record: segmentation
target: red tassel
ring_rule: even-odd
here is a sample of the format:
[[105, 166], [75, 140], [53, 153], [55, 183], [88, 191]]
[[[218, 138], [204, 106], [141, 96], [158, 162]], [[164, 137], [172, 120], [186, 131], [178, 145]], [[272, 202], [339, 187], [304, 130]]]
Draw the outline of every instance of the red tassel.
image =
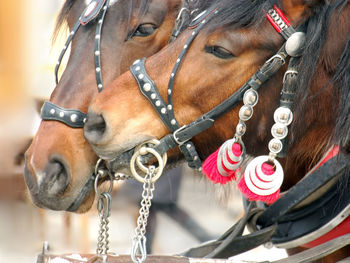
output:
[[[261, 156], [256, 158], [250, 163], [248, 165], [245, 172], [240, 181], [238, 185], [239, 190], [250, 200], [261, 201], [270, 204], [274, 202], [279, 198], [280, 192], [280, 187], [283, 181], [283, 171], [281, 166], [275, 159], [276, 168], [271, 164], [267, 162], [267, 156]], [[259, 172], [259, 166], [261, 164], [261, 169]]]
[[[238, 143], [232, 143], [232, 141], [227, 141], [216, 151], [208, 157], [205, 161], [202, 166], [202, 171], [209, 179], [215, 183], [225, 184], [232, 180], [236, 180], [236, 173], [239, 167], [241, 160], [234, 160], [230, 157], [230, 153], [234, 155], [233, 157], [242, 157], [242, 146]], [[228, 145], [229, 147], [231, 142], [232, 144], [231, 149], [227, 149]], [[227, 165], [225, 165], [224, 158], [227, 162]], [[220, 165], [220, 168], [217, 166]]]

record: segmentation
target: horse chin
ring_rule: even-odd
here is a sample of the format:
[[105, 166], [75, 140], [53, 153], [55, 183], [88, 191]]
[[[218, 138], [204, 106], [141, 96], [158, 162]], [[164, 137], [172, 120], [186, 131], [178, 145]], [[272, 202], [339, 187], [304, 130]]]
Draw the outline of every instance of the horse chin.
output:
[[[84, 199], [83, 201], [77, 209], [73, 211], [73, 210], [66, 209], [66, 211], [72, 212], [80, 214], [85, 213], [90, 210], [94, 202], [95, 195], [93, 190], [92, 193], [88, 194]], [[72, 206], [74, 202], [73, 202], [70, 207]]]

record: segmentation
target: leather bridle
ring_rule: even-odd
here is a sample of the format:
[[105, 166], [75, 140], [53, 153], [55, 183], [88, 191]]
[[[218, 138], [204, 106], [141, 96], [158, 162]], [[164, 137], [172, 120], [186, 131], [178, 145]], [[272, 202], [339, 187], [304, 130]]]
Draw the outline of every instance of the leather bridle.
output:
[[[261, 86], [264, 83], [280, 69], [288, 56], [299, 56], [301, 47], [298, 47], [299, 50], [286, 51], [286, 43], [284, 43], [280, 50], [272, 57], [264, 63], [264, 64], [255, 74], [232, 95], [220, 104], [191, 123], [181, 127], [174, 114], [173, 105], [173, 91], [175, 78], [182, 61], [188, 50], [191, 44], [199, 32], [207, 23], [210, 20], [219, 13], [219, 7], [215, 6], [203, 12], [195, 19], [191, 23], [188, 27], [192, 32], [187, 40], [180, 53], [173, 68], [168, 85], [167, 96], [167, 102], [162, 98], [154, 82], [147, 73], [145, 67], [145, 59], [136, 60], [130, 68], [131, 72], [135, 78], [142, 93], [149, 101], [171, 133], [161, 139], [159, 144], [153, 147], [162, 155], [170, 149], [178, 146], [184, 156], [190, 168], [201, 170], [202, 161], [201, 161], [193, 143], [190, 140], [195, 136], [213, 126], [214, 122], [230, 110], [237, 104], [242, 101], [244, 93], [249, 89], [258, 90]], [[297, 33], [291, 25], [285, 24], [275, 10], [271, 9], [268, 16], [272, 21], [274, 25], [279, 28], [279, 32], [287, 41], [293, 34]]]
[[[74, 25], [65, 43], [64, 47], [59, 56], [58, 62], [55, 68], [55, 76], [56, 86], [59, 82], [58, 75], [60, 66], [67, 50], [78, 30], [81, 26], [85, 26], [91, 23], [96, 23], [96, 29], [94, 41], [94, 59], [95, 73], [98, 93], [104, 89], [102, 78], [101, 59], [101, 36], [103, 24], [107, 10], [109, 6], [109, 0], [93, 0], [85, 9]], [[42, 120], [53, 120], [61, 122], [73, 128], [83, 128], [86, 121], [86, 114], [79, 110], [75, 109], [66, 109], [46, 100], [41, 110], [41, 116]]]

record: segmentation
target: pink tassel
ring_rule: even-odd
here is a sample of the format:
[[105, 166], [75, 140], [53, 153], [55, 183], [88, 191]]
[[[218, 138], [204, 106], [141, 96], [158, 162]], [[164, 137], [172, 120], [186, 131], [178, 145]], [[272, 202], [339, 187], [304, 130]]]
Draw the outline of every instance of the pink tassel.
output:
[[[250, 163], [249, 163], [243, 176], [238, 184], [238, 187], [242, 194], [246, 196], [250, 200], [261, 201], [270, 204], [274, 202], [279, 198], [280, 192], [280, 187], [283, 181], [283, 171], [279, 163], [275, 159], [276, 168], [272, 165], [266, 162], [266, 158], [261, 165], [261, 171], [258, 171], [258, 166], [262, 161], [261, 157], [265, 157], [266, 156], [261, 156], [256, 158]], [[261, 177], [265, 177], [262, 179]]]
[[[202, 166], [202, 171], [209, 179], [215, 183], [225, 184], [232, 180], [236, 180], [236, 173], [242, 160], [241, 155], [242, 157], [242, 146], [238, 143], [232, 143], [231, 149], [226, 149], [232, 141], [227, 141], [216, 151], [208, 157], [205, 161]], [[231, 160], [229, 150], [235, 157], [239, 160]], [[224, 158], [228, 163], [226, 166], [224, 162]], [[217, 167], [220, 166], [220, 168]]]

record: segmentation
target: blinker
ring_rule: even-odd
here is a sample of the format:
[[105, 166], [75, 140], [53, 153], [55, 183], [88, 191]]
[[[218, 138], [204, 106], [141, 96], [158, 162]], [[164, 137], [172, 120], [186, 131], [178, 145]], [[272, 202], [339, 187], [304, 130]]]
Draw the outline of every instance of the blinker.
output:
[[106, 0], [93, 0], [86, 8], [83, 12], [81, 17], [79, 18], [80, 24], [84, 26], [97, 17], [100, 12], [102, 9]]

